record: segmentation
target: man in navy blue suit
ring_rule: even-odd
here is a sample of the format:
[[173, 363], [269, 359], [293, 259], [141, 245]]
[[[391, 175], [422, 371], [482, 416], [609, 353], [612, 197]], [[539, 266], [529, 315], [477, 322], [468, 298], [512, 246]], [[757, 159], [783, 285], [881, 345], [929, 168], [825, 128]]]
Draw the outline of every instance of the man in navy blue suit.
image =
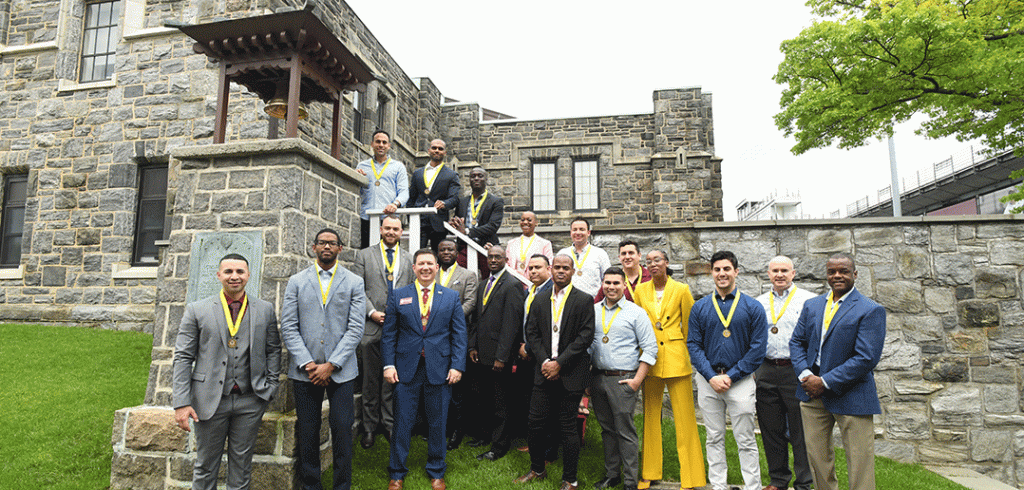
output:
[[850, 490], [870, 490], [875, 488], [873, 415], [881, 412], [872, 371], [879, 361], [883, 349], [886, 330], [886, 313], [884, 308], [861, 294], [854, 286], [857, 273], [854, 258], [847, 254], [835, 254], [826, 262], [826, 275], [831, 291], [827, 294], [806, 301], [790, 342], [791, 361], [801, 383], [796, 393], [800, 400], [807, 456], [811, 466], [815, 490], [836, 490], [838, 486], [835, 470], [832, 434], [834, 425], [839, 424], [848, 465], [849, 485]]
[[435, 283], [435, 277], [438, 267], [436, 257], [430, 249], [421, 249], [414, 254], [413, 269], [417, 279], [413, 284], [394, 290], [389, 296], [382, 336], [383, 375], [386, 381], [394, 385], [395, 423], [391, 443], [389, 466], [389, 490], [401, 490], [407, 473], [406, 460], [408, 456], [412, 429], [416, 419], [419, 402], [422, 396], [428, 420], [428, 456], [426, 466], [433, 490], [445, 490], [446, 451], [445, 432], [451, 385], [459, 381], [465, 369], [467, 346], [467, 333], [464, 315], [458, 293]]

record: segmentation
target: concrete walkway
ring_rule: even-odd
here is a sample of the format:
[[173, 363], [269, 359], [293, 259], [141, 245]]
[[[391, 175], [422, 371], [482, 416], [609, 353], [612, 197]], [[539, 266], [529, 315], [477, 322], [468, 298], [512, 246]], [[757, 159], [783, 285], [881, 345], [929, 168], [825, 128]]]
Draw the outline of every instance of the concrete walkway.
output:
[[[958, 484], [972, 490], [1017, 490], [1016, 488], [971, 470], [962, 468], [945, 466], [935, 466], [925, 465], [925, 468]], [[662, 481], [650, 487], [653, 490], [679, 490], [679, 483], [673, 482]], [[701, 487], [701, 490], [711, 490], [711, 485], [705, 487]]]

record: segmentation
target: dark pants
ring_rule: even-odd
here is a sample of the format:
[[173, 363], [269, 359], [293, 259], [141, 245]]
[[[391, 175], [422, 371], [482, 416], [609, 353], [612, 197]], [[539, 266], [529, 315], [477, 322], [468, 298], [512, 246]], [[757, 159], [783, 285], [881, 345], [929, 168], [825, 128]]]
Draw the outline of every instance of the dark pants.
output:
[[491, 450], [500, 455], [505, 453], [510, 449], [512, 432], [509, 422], [511, 396], [515, 388], [510, 365], [500, 372], [493, 371], [493, 365], [473, 364], [477, 390], [474, 397], [476, 402], [476, 406], [474, 412], [476, 425], [482, 429], [485, 438], [491, 441]]
[[531, 469], [539, 474], [545, 470], [545, 457], [550, 453], [548, 432], [551, 420], [557, 419], [561, 436], [563, 463], [563, 473], [562, 480], [571, 483], [577, 481], [577, 469], [581, 443], [580, 433], [577, 427], [577, 417], [579, 406], [583, 393], [567, 391], [560, 380], [546, 381], [541, 385], [533, 386], [529, 418], [529, 438]]
[[370, 220], [361, 220], [360, 250], [366, 248], [370, 245]]
[[[762, 437], [771, 484], [780, 488], [788, 488], [791, 477], [795, 476], [792, 486], [798, 490], [809, 490], [813, 479], [805, 449], [800, 403], [795, 394], [799, 382], [792, 366], [777, 366], [765, 361], [756, 372], [756, 409], [758, 422]], [[794, 463], [794, 472], [789, 471], [788, 444], [793, 445]]]
[[447, 237], [447, 230], [435, 231], [429, 223], [425, 226], [421, 227], [421, 241], [420, 248], [425, 248], [429, 245], [432, 250], [437, 253], [440, 242]]
[[299, 470], [299, 478], [302, 490], [321, 490], [320, 439], [322, 404], [325, 392], [329, 403], [329, 414], [328, 418], [331, 434], [333, 457], [333, 490], [348, 490], [351, 486], [352, 465], [353, 381], [339, 383], [330, 382], [328, 386], [318, 386], [312, 383], [293, 380], [296, 404], [296, 429], [300, 463]]
[[415, 374], [411, 380], [397, 383], [394, 389], [395, 419], [390, 451], [388, 470], [390, 478], [394, 480], [403, 480], [408, 472], [406, 465], [410, 444], [412, 428], [415, 422], [421, 396], [428, 418], [428, 448], [426, 471], [430, 478], [444, 478], [446, 467], [445, 459], [446, 453], [445, 430], [448, 406], [450, 399], [450, 388], [448, 384], [434, 385], [427, 382], [425, 361], [421, 358]]

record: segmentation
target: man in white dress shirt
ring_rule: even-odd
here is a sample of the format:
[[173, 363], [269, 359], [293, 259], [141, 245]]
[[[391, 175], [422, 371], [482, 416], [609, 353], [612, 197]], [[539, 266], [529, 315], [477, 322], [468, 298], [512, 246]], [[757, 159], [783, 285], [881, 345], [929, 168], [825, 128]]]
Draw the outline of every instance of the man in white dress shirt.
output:
[[611, 266], [609, 257], [604, 250], [589, 243], [591, 232], [589, 221], [581, 217], [575, 217], [571, 223], [570, 234], [573, 245], [560, 250], [558, 254], [564, 254], [573, 259], [575, 272], [572, 278], [572, 286], [592, 296], [596, 296], [601, 286], [604, 270]]

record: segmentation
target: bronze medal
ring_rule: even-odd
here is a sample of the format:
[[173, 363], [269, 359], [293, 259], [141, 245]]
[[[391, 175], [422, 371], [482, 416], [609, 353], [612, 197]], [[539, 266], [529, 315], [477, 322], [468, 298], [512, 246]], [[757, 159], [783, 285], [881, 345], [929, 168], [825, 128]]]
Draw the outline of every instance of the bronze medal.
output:
[[393, 281], [393, 274], [388, 274], [387, 276], [387, 280], [389, 281]]
[[229, 348], [236, 348], [237, 346], [237, 342], [235, 338], [233, 337], [231, 337], [228, 342], [227, 344]]
[[608, 336], [604, 336], [602, 339], [603, 344], [604, 343], [608, 343], [609, 342], [609, 338]]
[[375, 186], [379, 186], [381, 185], [379, 180], [377, 181], [375, 181]]
[[429, 195], [429, 188], [428, 190], [424, 190], [424, 194], [427, 195]]
[[425, 327], [426, 327], [428, 322], [428, 318], [425, 317], [421, 319], [422, 326]]
[[774, 326], [771, 329], [771, 333], [776, 334], [777, 334], [779, 330], [778, 327]]
[[730, 330], [727, 329], [722, 332], [723, 337], [728, 338], [732, 335], [731, 334]]
[[558, 331], [558, 327], [557, 325], [553, 325], [552, 330], [553, 332], [557, 333]]
[[662, 329], [662, 323], [659, 321], [655, 323], [655, 327], [659, 329]]
[[583, 275], [583, 271], [581, 270], [580, 270], [575, 273], [579, 276], [582, 276]]

